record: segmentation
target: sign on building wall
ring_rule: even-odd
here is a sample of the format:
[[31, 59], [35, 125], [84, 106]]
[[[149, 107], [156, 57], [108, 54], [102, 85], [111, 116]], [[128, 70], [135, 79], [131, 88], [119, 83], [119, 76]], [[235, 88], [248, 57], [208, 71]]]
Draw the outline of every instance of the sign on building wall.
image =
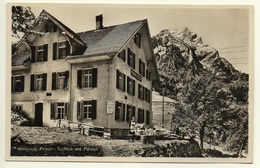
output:
[[112, 114], [114, 110], [115, 105], [114, 101], [110, 100], [107, 100], [107, 113]]

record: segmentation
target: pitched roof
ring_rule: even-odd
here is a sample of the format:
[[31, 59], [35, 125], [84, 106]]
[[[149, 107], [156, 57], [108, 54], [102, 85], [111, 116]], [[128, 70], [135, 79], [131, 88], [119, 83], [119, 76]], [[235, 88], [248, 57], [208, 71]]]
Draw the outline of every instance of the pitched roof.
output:
[[29, 61], [30, 59], [30, 53], [28, 52], [19, 52], [17, 53], [12, 56], [12, 66], [18, 66], [23, 65]]
[[[79, 35], [83, 41], [87, 44], [87, 48], [82, 55], [84, 56], [105, 55], [113, 55], [117, 53], [121, 48], [139, 29], [147, 20], [138, 20], [140, 21], [136, 21], [118, 25], [102, 28], [104, 29], [94, 30], [79, 33]], [[67, 59], [72, 59], [80, 56], [74, 56], [72, 55], [67, 57]]]
[[51, 19], [54, 23], [56, 23], [59, 28], [68, 33], [69, 36], [71, 36], [71, 38], [75, 38], [76, 40], [84, 45], [85, 45], [84, 41], [80, 38], [80, 36], [65, 25], [53, 16], [44, 10], [43, 10], [40, 15], [42, 14], [46, 14], [50, 20]]

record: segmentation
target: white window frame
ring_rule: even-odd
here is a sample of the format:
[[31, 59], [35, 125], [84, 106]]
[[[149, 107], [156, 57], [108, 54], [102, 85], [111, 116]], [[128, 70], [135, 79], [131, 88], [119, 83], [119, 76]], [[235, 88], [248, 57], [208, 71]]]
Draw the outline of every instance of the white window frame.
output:
[[36, 46], [36, 57], [35, 62], [44, 62], [44, 45], [40, 45]]
[[57, 81], [56, 85], [57, 89], [65, 89], [65, 81], [66, 83], [65, 76], [65, 72], [57, 72], [56, 75], [57, 73], [57, 77], [56, 81], [57, 79], [56, 83]]
[[[42, 91], [43, 89], [43, 74], [36, 74], [35, 77], [35, 89], [33, 90], [38, 91]], [[38, 86], [38, 82], [40, 82], [39, 85], [41, 86]]]
[[[93, 75], [93, 70], [91, 69], [83, 69], [82, 72], [82, 88], [92, 88], [93, 84], [92, 82], [93, 80], [92, 81]], [[90, 73], [87, 73], [88, 72]]]
[[[66, 56], [66, 41], [61, 41], [63, 42], [57, 42], [57, 59], [64, 59]], [[64, 55], [61, 55], [61, 50], [64, 50]]]
[[[83, 118], [86, 119], [91, 119], [92, 115], [92, 101], [83, 101], [83, 109], [82, 114], [83, 112]], [[85, 116], [86, 114], [86, 118]]]
[[65, 113], [65, 103], [63, 102], [57, 102], [57, 111], [58, 119], [64, 119]]

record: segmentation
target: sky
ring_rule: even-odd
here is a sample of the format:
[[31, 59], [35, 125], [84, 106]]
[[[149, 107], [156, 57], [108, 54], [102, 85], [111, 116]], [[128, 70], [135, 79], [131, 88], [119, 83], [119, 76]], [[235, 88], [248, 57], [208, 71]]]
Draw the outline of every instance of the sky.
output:
[[37, 17], [43, 9], [45, 10], [76, 32], [90, 30], [95, 28], [95, 16], [101, 14], [103, 15], [103, 22], [104, 26], [110, 26], [129, 22], [137, 20], [148, 19], [151, 36], [155, 35], [164, 29], [171, 29], [188, 27], [191, 31], [196, 33], [200, 37], [202, 37], [203, 42], [217, 49], [222, 57], [226, 58], [235, 68], [243, 72], [249, 73], [249, 25], [250, 21], [248, 8], [238, 7], [228, 7], [204, 6], [196, 7], [192, 6], [154, 5], [122, 5], [118, 6], [114, 5], [74, 5], [48, 5], [44, 4], [42, 5], [28, 4]]

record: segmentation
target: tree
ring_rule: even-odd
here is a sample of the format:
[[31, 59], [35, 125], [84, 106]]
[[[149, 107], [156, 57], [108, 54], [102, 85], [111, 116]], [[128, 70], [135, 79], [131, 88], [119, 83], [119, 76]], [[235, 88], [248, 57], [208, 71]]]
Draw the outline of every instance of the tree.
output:
[[[218, 121], [221, 111], [225, 110], [226, 106], [223, 100], [226, 96], [225, 92], [222, 89], [222, 85], [217, 79], [215, 75], [210, 72], [204, 72], [204, 74], [194, 76], [193, 80], [188, 79], [189, 82], [184, 82], [185, 84], [178, 94], [176, 98], [178, 102], [175, 106], [176, 110], [176, 120], [175, 122], [179, 124], [180, 128], [181, 128], [191, 136], [199, 136], [201, 149], [203, 149], [204, 138], [207, 130], [207, 134], [213, 131], [220, 129]], [[207, 76], [207, 78], [204, 77]]]
[[16, 6], [12, 6], [12, 37], [14, 37], [20, 39], [25, 34], [29, 34], [31, 33], [30, 29], [31, 29], [35, 21], [35, 16], [31, 10], [31, 8], [30, 7]]

